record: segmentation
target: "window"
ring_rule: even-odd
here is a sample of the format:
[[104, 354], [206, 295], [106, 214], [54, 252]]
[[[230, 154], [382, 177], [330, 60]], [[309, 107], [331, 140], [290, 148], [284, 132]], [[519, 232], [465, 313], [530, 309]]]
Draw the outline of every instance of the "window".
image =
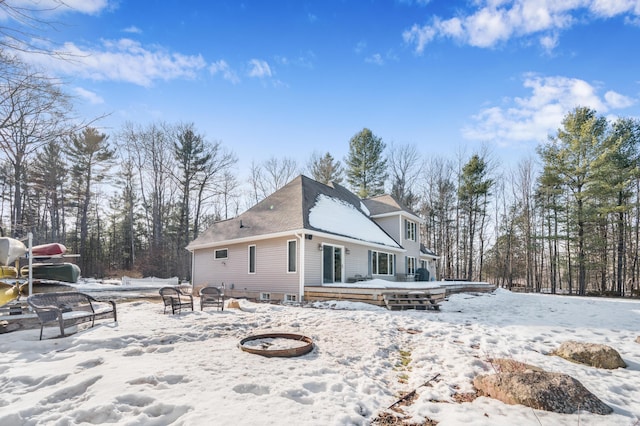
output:
[[405, 237], [407, 240], [416, 241], [416, 222], [405, 220]]
[[252, 274], [256, 272], [256, 246], [254, 245], [250, 245], [249, 248], [249, 252], [248, 256], [249, 264], [248, 273]]
[[[270, 293], [266, 293], [262, 292], [261, 294], [260, 292], [260, 300], [263, 301], [269, 301], [271, 298]], [[255, 247], [254, 245], [253, 247]]]
[[416, 258], [414, 257], [407, 257], [406, 260], [406, 271], [407, 275], [411, 275], [415, 274], [416, 270]]
[[389, 254], [387, 253], [378, 253], [378, 274], [390, 275], [389, 274]]
[[228, 258], [228, 249], [219, 249], [214, 251], [214, 259], [219, 260]]
[[287, 272], [292, 273], [296, 272], [297, 268], [297, 259], [296, 240], [290, 240], [287, 242], [288, 258], [288, 263]]
[[393, 275], [394, 273], [395, 255], [390, 253], [373, 251], [371, 252], [372, 256], [371, 258], [372, 266], [372, 274], [379, 275]]
[[284, 301], [287, 302], [297, 302], [297, 295], [295, 294], [284, 294], [285, 298]]

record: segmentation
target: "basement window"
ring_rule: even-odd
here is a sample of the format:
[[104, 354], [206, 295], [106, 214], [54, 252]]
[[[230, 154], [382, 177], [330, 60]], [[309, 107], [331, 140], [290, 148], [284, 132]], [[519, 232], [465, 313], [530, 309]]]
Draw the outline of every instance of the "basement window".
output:
[[260, 301], [267, 301], [271, 300], [271, 298], [270, 293], [267, 293], [264, 292], [260, 293]]
[[293, 302], [297, 302], [297, 294], [285, 294], [284, 297], [284, 302], [292, 303]]

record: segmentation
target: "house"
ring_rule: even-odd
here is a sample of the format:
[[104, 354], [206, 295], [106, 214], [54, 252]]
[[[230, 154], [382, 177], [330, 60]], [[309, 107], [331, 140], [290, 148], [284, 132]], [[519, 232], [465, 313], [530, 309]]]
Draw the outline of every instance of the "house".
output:
[[353, 283], [370, 278], [378, 278], [389, 281], [413, 281], [418, 273], [421, 280], [435, 280], [437, 256], [424, 248], [420, 241], [420, 226], [424, 221], [388, 194], [363, 200], [339, 184], [324, 185], [301, 174], [279, 190], [235, 218], [216, 222], [186, 248], [192, 252], [192, 280], [194, 289], [207, 285], [219, 286], [224, 283], [227, 294], [233, 297], [244, 297], [260, 300], [302, 301], [306, 287], [336, 285], [347, 287]]

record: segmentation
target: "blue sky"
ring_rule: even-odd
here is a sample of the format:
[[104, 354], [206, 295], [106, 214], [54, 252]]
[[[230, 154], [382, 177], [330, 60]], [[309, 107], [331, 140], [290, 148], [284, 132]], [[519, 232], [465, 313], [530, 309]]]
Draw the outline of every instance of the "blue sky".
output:
[[[65, 0], [72, 8], [60, 7], [53, 14], [58, 26], [46, 34], [53, 47], [78, 55], [76, 61], [66, 62], [38, 55], [27, 58], [68, 81], [80, 114], [88, 118], [107, 113], [111, 115], [97, 124], [108, 134], [115, 134], [125, 120], [143, 124], [159, 121], [192, 123], [211, 140], [218, 140], [238, 155], [242, 169], [273, 156], [294, 158], [303, 166], [313, 152], [329, 152], [341, 161], [348, 152], [348, 140], [366, 126], [388, 144], [414, 144], [424, 156], [437, 155], [454, 159], [459, 151], [473, 152], [486, 144], [506, 166], [536, 153], [534, 149], [556, 131], [564, 115], [577, 105], [588, 106], [609, 117], [640, 117], [640, 1], [586, 0], [505, 0], [441, 1], [435, 0], [201, 1]], [[0, 26], [13, 25], [6, 17], [0, 16]], [[14, 0], [13, 4], [25, 4], [28, 0]], [[41, 6], [55, 0], [39, 0]]]

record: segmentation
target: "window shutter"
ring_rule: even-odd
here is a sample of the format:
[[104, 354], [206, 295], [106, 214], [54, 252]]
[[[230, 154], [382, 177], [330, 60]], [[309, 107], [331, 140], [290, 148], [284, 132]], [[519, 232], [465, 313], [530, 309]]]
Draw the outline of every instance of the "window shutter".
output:
[[368, 269], [367, 276], [372, 276], [372, 251], [370, 250], [368, 250]]

